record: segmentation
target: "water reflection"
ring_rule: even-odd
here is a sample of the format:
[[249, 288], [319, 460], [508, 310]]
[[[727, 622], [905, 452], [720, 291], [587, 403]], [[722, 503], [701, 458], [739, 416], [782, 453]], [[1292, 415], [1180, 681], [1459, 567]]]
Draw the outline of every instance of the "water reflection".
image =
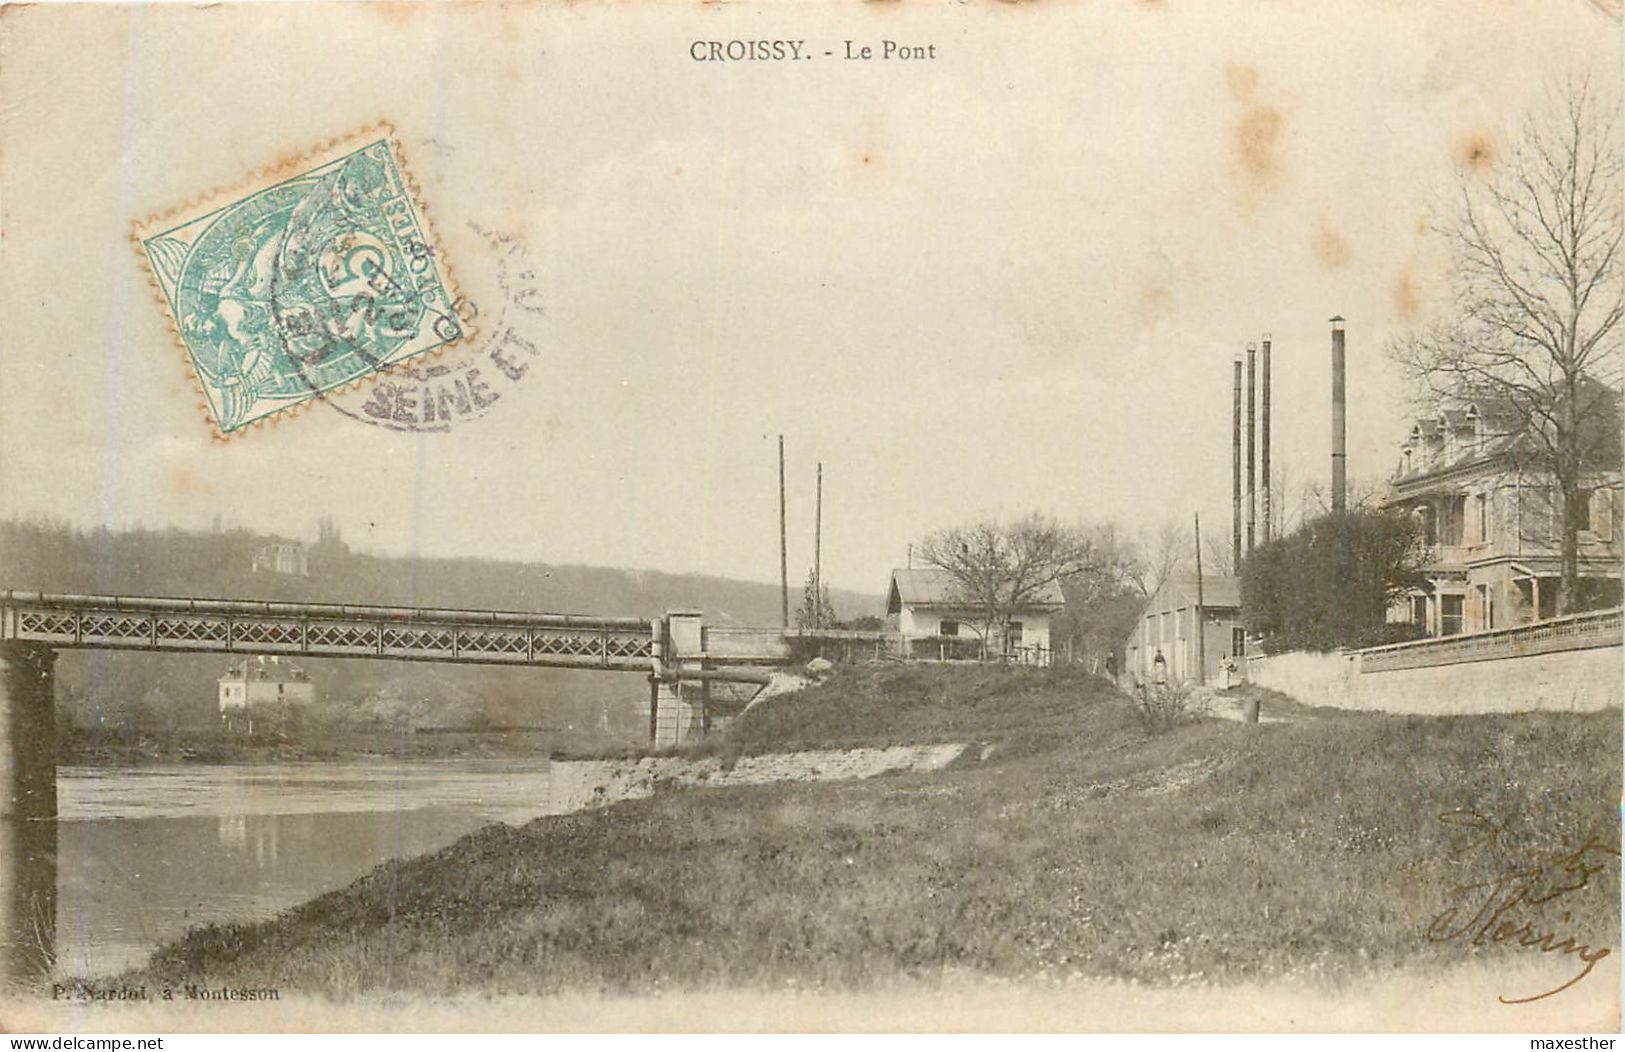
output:
[[241, 852], [246, 849], [247, 839], [247, 822], [244, 816], [223, 816], [218, 817], [218, 833], [220, 845], [228, 851]]
[[171, 769], [63, 769], [58, 838], [58, 975], [98, 975], [140, 965], [153, 948], [199, 925], [264, 919], [324, 892], [339, 888], [380, 864], [433, 850], [491, 821], [521, 822], [546, 811], [547, 772], [535, 762], [472, 761], [458, 764], [395, 765], [311, 764], [285, 768], [198, 765]]
[[262, 869], [276, 861], [278, 845], [278, 825], [276, 821], [255, 823], [251, 834], [249, 817], [240, 815], [222, 815], [217, 818], [217, 833], [220, 846], [229, 854], [241, 856], [252, 852], [256, 867]]

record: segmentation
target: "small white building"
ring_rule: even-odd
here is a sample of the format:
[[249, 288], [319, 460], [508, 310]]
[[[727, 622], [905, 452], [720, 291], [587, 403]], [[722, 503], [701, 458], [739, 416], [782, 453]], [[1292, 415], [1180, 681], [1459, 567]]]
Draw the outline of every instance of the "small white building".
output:
[[219, 707], [222, 718], [226, 719], [253, 714], [256, 708], [278, 705], [307, 705], [315, 701], [314, 685], [302, 668], [278, 658], [260, 656], [237, 661], [219, 679]]
[[1051, 581], [1014, 612], [1005, 637], [982, 639], [981, 629], [984, 613], [965, 599], [958, 581], [950, 574], [938, 568], [894, 569], [888, 591], [887, 624], [902, 635], [905, 655], [922, 658], [1005, 658], [1030, 664], [1050, 664], [1050, 621], [1066, 604], [1059, 583]]
[[272, 573], [296, 576], [308, 576], [308, 554], [305, 544], [298, 542], [275, 542], [264, 546], [257, 551], [253, 559], [252, 568], [253, 573]]

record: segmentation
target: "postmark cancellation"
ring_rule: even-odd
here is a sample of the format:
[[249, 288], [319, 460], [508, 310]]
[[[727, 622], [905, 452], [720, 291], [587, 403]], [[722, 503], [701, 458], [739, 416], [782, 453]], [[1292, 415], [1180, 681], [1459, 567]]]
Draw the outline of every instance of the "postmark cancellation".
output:
[[133, 234], [181, 345], [217, 436], [227, 438], [337, 391], [353, 387], [470, 337], [469, 324], [456, 312], [457, 292], [391, 128], [378, 124], [262, 173], [251, 181], [137, 225]]

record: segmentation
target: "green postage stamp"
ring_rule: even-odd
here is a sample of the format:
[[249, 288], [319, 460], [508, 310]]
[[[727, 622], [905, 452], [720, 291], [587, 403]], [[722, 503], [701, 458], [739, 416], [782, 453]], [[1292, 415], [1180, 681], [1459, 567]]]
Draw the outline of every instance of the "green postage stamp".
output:
[[313, 401], [328, 392], [358, 384], [398, 364], [466, 338], [448, 273], [389, 129], [375, 128], [263, 173], [256, 182], [141, 225], [134, 234], [188, 358], [213, 426], [223, 438]]

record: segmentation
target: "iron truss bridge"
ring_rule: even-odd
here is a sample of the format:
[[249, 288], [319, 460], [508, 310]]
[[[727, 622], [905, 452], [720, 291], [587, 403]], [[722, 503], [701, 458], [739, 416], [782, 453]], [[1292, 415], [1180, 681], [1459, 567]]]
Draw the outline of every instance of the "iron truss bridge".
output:
[[374, 658], [472, 664], [560, 667], [649, 672], [663, 625], [656, 620], [528, 613], [174, 598], [66, 595], [0, 591], [0, 641], [28, 641], [63, 648]]

